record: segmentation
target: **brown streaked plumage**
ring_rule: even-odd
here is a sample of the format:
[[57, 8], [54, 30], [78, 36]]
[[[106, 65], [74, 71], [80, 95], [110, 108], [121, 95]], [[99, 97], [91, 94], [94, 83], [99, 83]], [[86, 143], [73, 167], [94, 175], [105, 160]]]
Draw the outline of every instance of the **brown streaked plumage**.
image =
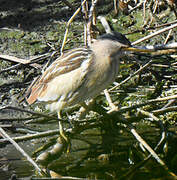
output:
[[[30, 95], [27, 99], [27, 103], [31, 104], [37, 101], [43, 102], [46, 106], [46, 108], [52, 111], [56, 111], [58, 114], [58, 118], [61, 119], [60, 112], [63, 108], [77, 104], [83, 104], [84, 101], [95, 97], [103, 90], [107, 88], [115, 79], [118, 73], [119, 63], [121, 57], [124, 56], [126, 51], [130, 51], [147, 52], [147, 50], [138, 49], [130, 46], [132, 45], [126, 37], [119, 33], [111, 33], [113, 32], [105, 34], [91, 44], [90, 48], [79, 48], [73, 49], [64, 54], [53, 62], [45, 71], [33, 86], [32, 86]], [[60, 134], [67, 142], [67, 139], [64, 134], [62, 128], [60, 121], [59, 122], [59, 126]]]
[[79, 48], [73, 49], [69, 51], [54, 61], [46, 70], [34, 85], [33, 85], [30, 96], [27, 98], [27, 102], [31, 104], [38, 100], [47, 104], [47, 108], [53, 111], [59, 112], [67, 106], [71, 106], [76, 104], [81, 103], [96, 96], [103, 90], [107, 88], [114, 80], [118, 72], [119, 58], [124, 54], [121, 50], [122, 47], [128, 47], [132, 44], [122, 35], [117, 33], [115, 34], [107, 34], [102, 36], [92, 44], [90, 48]]

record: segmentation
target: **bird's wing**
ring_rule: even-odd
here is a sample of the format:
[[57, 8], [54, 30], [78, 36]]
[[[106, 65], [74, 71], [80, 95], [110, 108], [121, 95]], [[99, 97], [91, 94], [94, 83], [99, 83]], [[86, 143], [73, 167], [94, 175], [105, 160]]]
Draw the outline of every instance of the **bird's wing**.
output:
[[[88, 67], [86, 63], [88, 59], [90, 59], [91, 54], [92, 56], [92, 51], [86, 48], [79, 48], [71, 50], [70, 51], [64, 54], [53, 62], [45, 71], [35, 84], [33, 86], [31, 89], [31, 91], [30, 95], [27, 99], [27, 102], [30, 104], [34, 103], [37, 99], [42, 94], [46, 91], [48, 86], [51, 81], [55, 78], [73, 71], [77, 69], [82, 66], [82, 70], [84, 73], [84, 67], [85, 69]], [[69, 83], [67, 82], [62, 82], [65, 83]]]

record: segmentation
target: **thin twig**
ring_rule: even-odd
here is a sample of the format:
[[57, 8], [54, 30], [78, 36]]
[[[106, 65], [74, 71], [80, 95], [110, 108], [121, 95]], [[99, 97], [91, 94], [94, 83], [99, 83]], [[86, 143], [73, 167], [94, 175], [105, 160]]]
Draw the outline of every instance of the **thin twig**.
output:
[[[37, 57], [29, 59], [27, 63], [24, 64], [20, 63], [17, 64], [8, 68], [4, 69], [0, 71], [0, 74], [11, 70], [14, 69], [18, 68], [23, 65], [28, 65], [33, 64], [38, 61], [41, 60], [48, 59], [46, 58], [50, 57], [50, 53], [46, 53], [46, 54], [41, 55]], [[34, 68], [40, 68], [42, 67], [38, 64], [35, 64]]]
[[[175, 20], [173, 21], [159, 25], [156, 25], [155, 28], [161, 28], [162, 27], [171, 25], [177, 23], [177, 20]], [[152, 28], [153, 27], [149, 27], [148, 29]]]
[[166, 134], [165, 129], [161, 120], [154, 115], [154, 114], [147, 111], [141, 110], [143, 109], [138, 108], [137, 110], [139, 110], [137, 111], [144, 115], [149, 117], [153, 119], [151, 120], [154, 120], [159, 123], [160, 128], [162, 132], [161, 135], [162, 133], [160, 141], [158, 143], [154, 149], [156, 150], [164, 140], [166, 136]]
[[143, 22], [145, 22], [146, 10], [146, 6], [147, 0], [144, 0], [143, 3]]
[[[169, 96], [161, 98], [154, 99], [147, 101], [143, 103], [137, 104], [127, 107], [123, 107], [117, 110], [116, 113], [122, 113], [128, 111], [130, 111], [137, 108], [147, 105], [153, 103], [161, 102], [166, 101], [173, 99], [177, 99], [177, 95], [172, 95], [174, 96]], [[108, 110], [108, 113], [112, 113], [111, 109], [109, 112]]]
[[9, 105], [1, 107], [0, 106], [0, 110], [10, 109], [13, 110], [24, 112], [29, 113], [33, 115], [36, 115], [41, 117], [45, 117], [50, 119], [54, 119], [58, 120], [58, 118], [54, 116], [50, 116], [46, 114], [32, 111], [23, 109], [21, 108], [16, 107], [12, 106], [7, 106]]
[[83, 4], [82, 8], [82, 12], [86, 15], [83, 17], [85, 21], [84, 24], [84, 43], [86, 47], [88, 45], [87, 38], [87, 28], [88, 14], [88, 0]]
[[41, 55], [40, 56], [34, 57], [30, 59], [27, 60], [25, 59], [18, 58], [14, 56], [0, 54], [0, 58], [4, 59], [5, 60], [18, 63], [23, 64], [30, 64], [34, 63], [42, 58], [46, 58], [51, 55], [50, 54], [50, 53], [46, 53]]
[[165, 164], [154, 151], [144, 140], [145, 139], [141, 139], [143, 138], [138, 134], [134, 128], [131, 128], [130, 132], [131, 130], [131, 132], [138, 141], [149, 151], [152, 156], [156, 159], [158, 163], [162, 165], [164, 167], [166, 168], [164, 169], [168, 169], [166, 165]]
[[112, 31], [105, 17], [103, 16], [98, 16], [98, 19], [101, 21], [102, 25], [104, 28], [107, 34], [108, 33], [112, 33]]
[[139, 112], [144, 115], [149, 117], [158, 122], [160, 121], [159, 118], [157, 118], [154, 114], [147, 111], [145, 111], [139, 108], [137, 108], [138, 112]]
[[0, 122], [5, 121], [10, 121], [12, 123], [14, 121], [23, 121], [30, 120], [38, 118], [39, 117], [32, 116], [34, 117], [26, 117], [12, 118], [0, 118]]
[[73, 12], [75, 10], [72, 4], [66, 0], [62, 0], [63, 3], [66, 4]]
[[13, 56], [0, 54], [0, 58], [2, 58], [2, 59], [14, 62], [18, 63], [27, 64], [31, 61], [30, 60], [26, 60], [21, 58], [15, 57]]
[[92, 7], [91, 5], [88, 18], [87, 29], [87, 41], [89, 47], [91, 44], [91, 26], [93, 18], [93, 13], [95, 9], [95, 7], [97, 3], [98, 0], [94, 0], [93, 2], [92, 0]]
[[2, 136], [8, 139], [8, 141], [10, 141], [17, 150], [25, 157], [26, 157], [26, 158], [34, 167], [39, 173], [40, 174], [45, 174], [33, 160], [19, 145], [3, 130], [0, 126], [0, 129], [1, 135], [4, 135]]
[[119, 4], [118, 0], [114, 0], [114, 12], [117, 16], [118, 12], [118, 2]]
[[172, 29], [170, 29], [166, 38], [164, 42], [165, 45], [168, 41], [172, 32]]
[[[149, 152], [157, 161], [159, 163], [167, 170], [168, 170], [168, 168], [165, 164], [158, 156], [154, 151], [142, 138], [131, 125], [128, 125], [129, 128], [131, 132], [138, 141], [146, 148]], [[150, 103], [156, 102], [163, 101], [171, 99], [177, 99], [177, 95], [173, 95], [175, 96], [164, 97], [166, 98], [160, 98], [147, 101], [149, 102], [144, 103], [144, 105]], [[151, 117], [157, 121], [158, 121], [158, 117], [157, 119], [153, 114], [150, 114]], [[114, 112], [116, 110], [112, 111], [113, 110], [109, 111], [106, 113], [110, 114]], [[119, 112], [123, 110], [123, 109], [122, 107], [121, 109], [119, 109], [115, 112]], [[134, 106], [134, 108], [136, 107], [137, 109], [138, 104]], [[125, 109], [129, 109], [128, 108], [124, 108]], [[141, 105], [143, 105], [142, 103]]]
[[109, 92], [119, 87], [123, 84], [130, 80], [131, 78], [137, 75], [137, 74], [141, 72], [146, 68], [151, 65], [152, 61], [151, 59], [150, 61], [143, 66], [141, 67], [135, 72], [127, 78], [117, 85], [110, 89], [109, 88]]
[[131, 44], [134, 45], [135, 45], [149, 39], [155, 36], [167, 31], [171, 29], [173, 29], [177, 27], [177, 23], [175, 24], [174, 24], [170, 26], [157, 31], [151, 34], [136, 41]]
[[151, 112], [155, 115], [164, 114], [164, 113], [173, 111], [177, 111], [177, 106], [171, 106], [173, 107], [162, 108], [162, 109], [154, 110]]
[[176, 42], [169, 44], [165, 44], [153, 45], [143, 46], [145, 47], [141, 46], [140, 47], [138, 46], [136, 47], [140, 49], [144, 49], [153, 50], [155, 52], [159, 50], [165, 50], [172, 49], [176, 50], [177, 48], [177, 42]]
[[61, 55], [63, 52], [67, 37], [70, 25], [73, 21], [75, 17], [80, 11], [83, 5], [86, 1], [87, 0], [84, 0], [81, 5], [75, 12], [69, 20], [66, 26], [66, 28], [63, 41], [62, 43], [62, 47], [61, 47], [60, 51]]
[[[27, 135], [16, 137], [11, 138], [17, 142], [19, 142], [33, 139], [37, 139], [43, 137], [58, 135], [59, 131], [58, 129], [54, 130], [48, 130], [50, 131], [41, 132], [34, 134]], [[4, 142], [2, 143], [8, 142], [8, 139], [4, 138], [5, 139], [0, 139], [0, 143]]]
[[141, 7], [144, 2], [145, 1], [143, 1], [140, 2], [134, 7], [129, 10], [128, 9], [128, 14], [129, 14], [133, 11], [140, 7], [140, 5]]
[[113, 103], [109, 93], [107, 89], [105, 89], [104, 92], [106, 99], [107, 100], [109, 105], [112, 110], [116, 110], [117, 108], [118, 107], [113, 104], [115, 103]]
[[168, 169], [168, 168], [165, 164], [159, 157], [157, 154], [146, 142], [137, 132], [133, 126], [125, 119], [124, 120], [126, 123], [127, 121], [127, 127], [128, 127], [130, 131], [133, 135], [138, 141], [138, 142], [142, 144], [147, 151], [156, 159], [158, 163], [162, 165], [167, 171]]
[[[125, 177], [127, 177], [137, 169], [138, 169], [150, 159], [152, 155], [150, 153], [145, 159], [136, 165], [132, 168], [126, 173], [122, 176], [121, 175], [120, 180], [125, 179], [127, 178]], [[163, 133], [162, 132], [162, 136], [160, 140], [154, 149], [154, 150], [158, 150], [156, 149], [160, 146], [164, 139], [165, 134]], [[171, 172], [168, 171], [171, 176], [176, 177], [176, 175]]]

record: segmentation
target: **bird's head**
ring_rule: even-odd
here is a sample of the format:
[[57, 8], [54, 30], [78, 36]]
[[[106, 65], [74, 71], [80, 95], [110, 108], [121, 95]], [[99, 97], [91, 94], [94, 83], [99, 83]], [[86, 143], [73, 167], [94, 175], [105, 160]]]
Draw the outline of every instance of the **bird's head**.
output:
[[98, 38], [100, 40], [109, 40], [113, 42], [111, 43], [118, 43], [118, 45], [126, 46], [129, 47], [131, 46], [131, 42], [122, 34], [118, 32], [114, 32], [110, 33], [107, 33], [103, 35]]
[[153, 52], [152, 50], [148, 49], [139, 48], [131, 45], [131, 42], [122, 34], [118, 32], [110, 32], [112, 33], [107, 33], [99, 37], [98, 40], [100, 40], [104, 42], [109, 42], [109, 45], [112, 50], [115, 48], [115, 52], [119, 53], [120, 55], [120, 52], [125, 55], [126, 54], [135, 53], [133, 52], [142, 53], [149, 53]]

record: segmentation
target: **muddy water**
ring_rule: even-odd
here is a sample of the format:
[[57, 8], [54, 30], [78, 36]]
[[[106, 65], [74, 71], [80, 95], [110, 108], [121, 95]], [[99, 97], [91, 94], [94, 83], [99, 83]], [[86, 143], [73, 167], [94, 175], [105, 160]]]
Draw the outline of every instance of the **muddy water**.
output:
[[[144, 174], [148, 177], [143, 179], [149, 179], [154, 176], [161, 177], [163, 176], [168, 178], [168, 176], [163, 169], [153, 158], [143, 165], [142, 164], [143, 169], [136, 169], [136, 172], [133, 171], [136, 165], [142, 161], [146, 153], [144, 153], [133, 136], [124, 129], [120, 128], [120, 125], [108, 131], [105, 129], [102, 131], [106, 131], [101, 135], [100, 129], [95, 128], [87, 130], [80, 135], [79, 133], [71, 139], [71, 147], [68, 153], [64, 152], [58, 159], [49, 165], [49, 169], [56, 171], [60, 175], [66, 176], [83, 177], [83, 178], [87, 177], [93, 179], [118, 179], [126, 174], [125, 173], [132, 169], [133, 172], [130, 173], [134, 178], [139, 179]], [[22, 178], [32, 176], [36, 176], [34, 168], [32, 167], [12, 145], [7, 145], [0, 149], [0, 170], [1, 180], [5, 180], [11, 177], [12, 174], [16, 174], [17, 177]], [[145, 136], [146, 140], [152, 144], [150, 145], [157, 143], [160, 137], [159, 130], [150, 126], [146, 124], [141, 123], [141, 125], [137, 125], [137, 131], [143, 136]], [[40, 139], [17, 143], [30, 155], [39, 147], [50, 140], [47, 138], [40, 138]], [[167, 152], [165, 159], [167, 158], [166, 162], [175, 172], [175, 164], [174, 166], [175, 158], [175, 151], [177, 139], [173, 136], [170, 136], [171, 139], [168, 144], [169, 152]], [[55, 125], [48, 124], [48, 129], [54, 129]], [[158, 169], [158, 171], [154, 171], [154, 169]]]

